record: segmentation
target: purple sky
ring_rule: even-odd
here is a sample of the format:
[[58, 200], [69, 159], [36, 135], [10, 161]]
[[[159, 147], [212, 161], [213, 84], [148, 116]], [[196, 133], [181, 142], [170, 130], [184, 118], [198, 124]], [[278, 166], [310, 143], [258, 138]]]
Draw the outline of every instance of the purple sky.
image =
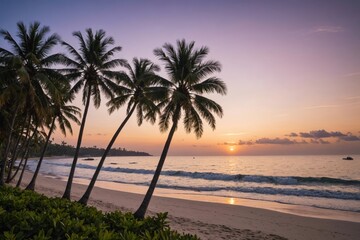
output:
[[[218, 119], [217, 129], [213, 132], [207, 127], [203, 138], [197, 140], [194, 135], [188, 135], [180, 128], [173, 141], [170, 154], [181, 155], [227, 154], [232, 145], [232, 154], [360, 154], [360, 1], [330, 1], [298, 1], [294, 0], [264, 1], [122, 1], [8, 1], [4, 0], [0, 3], [3, 10], [0, 16], [0, 27], [9, 31], [15, 35], [17, 21], [23, 21], [27, 24], [36, 20], [48, 26], [64, 40], [77, 47], [77, 43], [71, 35], [73, 31], [84, 31], [85, 28], [104, 29], [123, 49], [118, 57], [130, 60], [134, 57], [147, 57], [160, 64], [153, 56], [153, 49], [161, 46], [166, 42], [174, 43], [178, 39], [195, 40], [198, 47], [205, 45], [210, 48], [209, 59], [219, 60], [224, 68], [218, 76], [226, 82], [229, 90], [227, 96], [211, 96], [224, 107], [225, 114], [222, 119]], [[167, 135], [159, 133], [157, 126], [146, 124], [139, 128], [133, 118], [117, 141], [116, 146], [147, 151], [153, 154], [159, 154]], [[100, 110], [91, 109], [85, 132], [84, 145], [106, 146], [114, 131], [124, 116], [124, 108], [108, 117], [106, 110], [104, 97]], [[344, 137], [304, 138], [300, 134], [320, 131], [341, 132]], [[78, 129], [75, 127], [75, 135], [64, 140], [74, 145]], [[58, 132], [55, 136], [55, 143], [64, 139]], [[73, 104], [81, 106], [80, 97]], [[1, 38], [0, 45], [6, 46]], [[289, 135], [296, 132], [299, 136]], [[65, 52], [59, 46], [58, 51]], [[297, 144], [304, 141], [308, 143]]]

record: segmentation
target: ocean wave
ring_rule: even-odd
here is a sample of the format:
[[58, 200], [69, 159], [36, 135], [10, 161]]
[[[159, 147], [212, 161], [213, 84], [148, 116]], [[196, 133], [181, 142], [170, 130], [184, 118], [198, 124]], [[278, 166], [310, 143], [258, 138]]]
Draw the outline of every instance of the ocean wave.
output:
[[[322, 177], [310, 177], [288, 176], [272, 176], [254, 175], [232, 174], [219, 173], [207, 172], [196, 172], [169, 170], [164, 170], [160, 175], [168, 176], [172, 176], [196, 179], [225, 181], [242, 182], [269, 183], [279, 185], [317, 185], [322, 184], [335, 185], [342, 185], [360, 187], [360, 180], [350, 180], [338, 178]], [[112, 167], [103, 167], [102, 170], [103, 171], [125, 173], [132, 174], [136, 174], [153, 175], [155, 171], [147, 169], [124, 168], [118, 167]], [[93, 166], [86, 164], [79, 163], [81, 164], [77, 164], [77, 168], [88, 169], [96, 169], [96, 166]], [[63, 166], [65, 167], [69, 167], [72, 165], [69, 163], [50, 163], [53, 165]]]
[[173, 189], [203, 192], [231, 191], [235, 192], [248, 193], [253, 193], [269, 195], [281, 195], [290, 196], [309, 197], [326, 198], [346, 200], [360, 200], [360, 193], [349, 192], [335, 191], [328, 190], [306, 189], [293, 189], [283, 188], [261, 187], [215, 187], [217, 186], [209, 187], [204, 187], [182, 186], [178, 186], [163, 184], [158, 184], [157, 187], [164, 188], [169, 188]]
[[[289, 196], [310, 197], [345, 200], [360, 200], [360, 193], [349, 192], [341, 191], [321, 190], [317, 189], [305, 189], [297, 188], [293, 189], [285, 188], [261, 187], [246, 187], [238, 186], [234, 187], [230, 186], [210, 186], [206, 187], [202, 186], [175, 185], [171, 185], [163, 183], [158, 183], [157, 186], [158, 188], [173, 189], [189, 191], [198, 192], [213, 192], [216, 196], [216, 192], [228, 192], [249, 193], [253, 193], [267, 195], [280, 195]], [[131, 182], [131, 184], [146, 186], [148, 186], [149, 182]], [[113, 181], [115, 182], [128, 184], [130, 182], [124, 181]]]

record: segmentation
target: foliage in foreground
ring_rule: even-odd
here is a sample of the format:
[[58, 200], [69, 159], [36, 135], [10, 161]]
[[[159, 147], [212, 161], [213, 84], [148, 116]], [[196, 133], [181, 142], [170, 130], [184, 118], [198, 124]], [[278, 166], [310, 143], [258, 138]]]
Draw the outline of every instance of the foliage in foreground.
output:
[[156, 239], [160, 240], [177, 239], [185, 240], [198, 239], [196, 236], [181, 234], [171, 230], [166, 221], [167, 213], [161, 213], [154, 217], [148, 217], [143, 220], [136, 220], [131, 213], [122, 213], [118, 211], [105, 214], [93, 207], [89, 207], [78, 203], [58, 198], [48, 198], [31, 191], [23, 191], [17, 188], [5, 187], [0, 187], [0, 239], [35, 239], [39, 240], [52, 239], [100, 239], [104, 240], [111, 239], [129, 240], [148, 239]]

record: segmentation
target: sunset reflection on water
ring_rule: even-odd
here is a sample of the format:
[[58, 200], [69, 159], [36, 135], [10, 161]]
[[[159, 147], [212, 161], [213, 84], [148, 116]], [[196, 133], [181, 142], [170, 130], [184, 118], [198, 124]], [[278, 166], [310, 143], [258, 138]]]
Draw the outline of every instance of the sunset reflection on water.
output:
[[227, 201], [228, 204], [234, 205], [235, 203], [235, 199], [233, 198], [228, 198]]

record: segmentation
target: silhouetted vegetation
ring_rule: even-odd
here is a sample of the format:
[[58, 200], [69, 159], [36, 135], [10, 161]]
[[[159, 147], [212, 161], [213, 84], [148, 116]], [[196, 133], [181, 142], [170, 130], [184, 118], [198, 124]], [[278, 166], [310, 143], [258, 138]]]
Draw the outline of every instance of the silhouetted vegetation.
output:
[[[74, 156], [75, 150], [76, 150], [74, 146], [54, 143], [56, 144], [54, 144], [50, 143], [47, 148], [46, 153], [45, 151], [45, 156]], [[124, 148], [112, 148], [109, 153], [108, 156], [151, 156], [149, 153], [136, 151], [128, 150]], [[81, 157], [98, 157], [102, 156], [105, 150], [104, 148], [99, 148], [95, 146], [91, 147], [84, 147], [80, 148], [79, 155]], [[31, 154], [31, 157], [39, 157], [41, 153], [41, 149]]]

